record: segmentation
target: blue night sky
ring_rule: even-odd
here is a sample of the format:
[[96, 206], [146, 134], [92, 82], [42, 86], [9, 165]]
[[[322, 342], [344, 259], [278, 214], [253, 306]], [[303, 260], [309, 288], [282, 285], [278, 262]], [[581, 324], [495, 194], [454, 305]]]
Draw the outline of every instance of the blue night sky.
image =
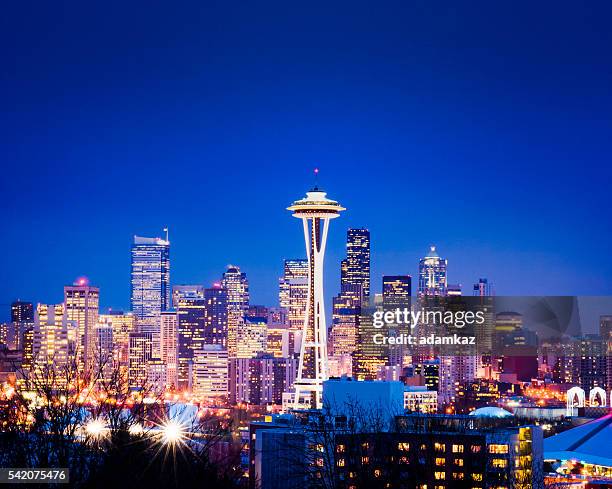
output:
[[2, 217], [2, 264], [0, 268], [0, 320], [8, 316], [8, 304], [16, 298], [44, 302], [61, 302], [63, 286], [82, 274], [101, 287], [102, 306], [128, 307], [131, 236], [161, 235], [163, 226], [170, 227], [173, 283], [212, 283], [231, 262], [249, 274], [253, 303], [275, 304], [283, 258], [304, 256], [301, 225], [284, 208], [313, 185], [312, 168], [320, 167], [320, 185], [349, 209], [332, 224], [327, 257], [327, 298], [336, 293], [346, 228], [366, 226], [372, 231], [372, 265], [374, 289], [379, 291], [381, 274], [416, 274], [419, 259], [433, 242], [449, 261], [449, 282], [463, 284], [468, 293], [477, 277], [487, 276], [500, 294], [612, 294], [610, 195], [612, 139], [612, 8], [608, 2], [458, 2], [403, 1], [399, 2], [214, 2], [13, 2], [4, 6], [0, 26], [2, 52], [0, 142]]

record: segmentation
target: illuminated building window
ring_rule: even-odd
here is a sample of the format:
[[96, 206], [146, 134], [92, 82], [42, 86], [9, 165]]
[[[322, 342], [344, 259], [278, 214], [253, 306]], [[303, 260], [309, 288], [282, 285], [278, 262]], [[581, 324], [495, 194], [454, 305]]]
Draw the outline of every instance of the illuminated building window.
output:
[[479, 473], [472, 473], [472, 475], [471, 476], [473, 481], [479, 481], [477, 482], [483, 481], [483, 474]]
[[436, 458], [435, 461], [435, 465], [438, 466], [444, 466], [445, 464], [445, 458]]
[[454, 460], [454, 464], [458, 466], [463, 466], [464, 464], [464, 460], [459, 458], [455, 458]]
[[497, 468], [506, 468], [508, 464], [507, 460], [503, 459], [496, 458], [492, 459], [492, 467]]
[[403, 451], [409, 451], [410, 447], [409, 443], [405, 442], [402, 442], [398, 443], [398, 450]]
[[369, 463], [369, 457], [367, 456], [363, 456], [362, 459], [362, 464], [364, 464], [364, 465]]
[[445, 452], [445, 444], [436, 442], [435, 444], [434, 442], [434, 450], [438, 452]]
[[338, 454], [339, 453], [343, 453], [347, 450], [346, 449], [345, 445], [338, 445], [336, 450]]
[[456, 480], [463, 480], [464, 478], [464, 473], [462, 472], [453, 472], [452, 477]]
[[374, 476], [378, 478], [380, 477], [382, 473], [380, 469], [375, 469], [374, 472]]
[[478, 453], [480, 452], [482, 447], [479, 445], [472, 445], [471, 448], [471, 452], [474, 453]]
[[507, 444], [490, 444], [489, 447], [489, 453], [496, 454], [507, 454], [509, 450], [509, 448]]
[[323, 458], [317, 458], [316, 460], [316, 464], [318, 467], [322, 467], [324, 465], [324, 461]]
[[434, 478], [437, 480], [444, 480], [445, 478], [445, 472], [443, 471], [438, 471], [434, 472]]
[[346, 459], [343, 458], [339, 459], [337, 463], [338, 467], [344, 467], [345, 465], [345, 460]]
[[404, 456], [403, 456], [399, 458], [399, 463], [402, 464], [409, 464], [409, 460], [408, 457]]
[[462, 445], [453, 444], [452, 447], [452, 452], [455, 453], [463, 453], [464, 451], [464, 446]]

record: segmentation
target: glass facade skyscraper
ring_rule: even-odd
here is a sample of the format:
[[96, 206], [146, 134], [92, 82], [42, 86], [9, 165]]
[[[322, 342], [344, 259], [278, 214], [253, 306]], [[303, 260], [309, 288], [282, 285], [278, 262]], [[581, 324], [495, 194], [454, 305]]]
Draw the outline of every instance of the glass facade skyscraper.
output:
[[280, 307], [286, 310], [289, 329], [293, 331], [301, 331], [303, 327], [308, 296], [308, 259], [288, 259], [284, 261], [283, 275], [279, 280], [279, 303]]
[[436, 251], [436, 246], [431, 246], [427, 255], [419, 261], [419, 271], [418, 296], [445, 296], [447, 292], [447, 260], [440, 257]]
[[150, 238], [135, 236], [131, 251], [131, 308], [138, 323], [145, 324], [149, 323], [158, 324], [161, 311], [170, 309], [171, 299], [170, 274], [170, 241], [159, 238]]
[[359, 293], [361, 296], [360, 301], [369, 299], [370, 291], [370, 234], [369, 230], [361, 228], [349, 228], [347, 232], [347, 256], [341, 263], [341, 294], [345, 292]]
[[235, 357], [237, 349], [237, 333], [243, 322], [245, 313], [249, 305], [249, 284], [245, 273], [241, 272], [238, 266], [229, 265], [227, 269], [223, 274], [221, 286], [226, 289], [227, 293], [227, 333], [228, 331], [227, 346], [229, 357]]

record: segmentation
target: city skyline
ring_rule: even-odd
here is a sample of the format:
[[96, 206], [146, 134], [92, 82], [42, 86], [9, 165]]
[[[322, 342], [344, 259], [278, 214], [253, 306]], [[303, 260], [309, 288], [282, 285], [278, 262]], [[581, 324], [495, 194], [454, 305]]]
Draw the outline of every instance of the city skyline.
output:
[[272, 3], [182, 2], [67, 2], [31, 4], [12, 2], [3, 9], [0, 140], [2, 205], [0, 291], [0, 483], [60, 483], [78, 487], [209, 487], [215, 489], [326, 489], [413, 488], [532, 489], [612, 487], [612, 451], [603, 445], [612, 435], [612, 231], [610, 195], [612, 144], [612, 4], [603, 2], [430, 3], [425, 1]]
[[[104, 291], [103, 305], [127, 308], [129, 259], [125, 252], [134, 234], [152, 237], [168, 226], [175, 253], [173, 270], [176, 281], [210, 284], [228, 263], [237, 263], [251, 276], [254, 302], [270, 303], [275, 295], [272, 285], [282, 271], [282, 259], [304, 256], [299, 242], [267, 239], [271, 228], [282, 236], [294, 233], [281, 208], [312, 185], [312, 167], [320, 167], [320, 184], [348, 206], [342, 228], [330, 233], [328, 264], [343, 258], [344, 229], [366, 227], [372, 232], [372, 275], [417, 273], [415, 262], [434, 243], [452, 265], [448, 282], [470, 284], [480, 276], [489, 277], [499, 293], [612, 295], [612, 259], [606, 250], [612, 236], [606, 182], [611, 179], [611, 66], [607, 50], [612, 35], [605, 21], [610, 9], [554, 4], [554, 17], [544, 5], [511, 8], [484, 3], [436, 13], [399, 4], [395, 15], [354, 5], [298, 13], [288, 6], [265, 18], [248, 9], [230, 13], [226, 7], [190, 7], [169, 17], [165, 9], [126, 7], [119, 13], [82, 5], [74, 9], [47, 6], [27, 13], [28, 25], [10, 23], [2, 33], [12, 50], [6, 60], [3, 132], [3, 260], [0, 305], [19, 297], [49, 302], [60, 300], [53, 291], [84, 273]], [[158, 24], [167, 22], [175, 37], [159, 31]], [[336, 265], [328, 267], [328, 283], [335, 283]], [[259, 232], [244, 242], [244, 229]], [[213, 18], [218, 29], [200, 28]], [[133, 24], [139, 25], [139, 41], [134, 43]]]

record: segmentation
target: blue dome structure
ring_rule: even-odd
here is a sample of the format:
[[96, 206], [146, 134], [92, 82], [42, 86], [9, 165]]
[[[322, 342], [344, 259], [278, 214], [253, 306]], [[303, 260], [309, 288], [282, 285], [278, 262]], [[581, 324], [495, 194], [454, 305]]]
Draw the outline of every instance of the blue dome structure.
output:
[[505, 418], [514, 416], [514, 414], [508, 411], [498, 407], [487, 406], [475, 410], [469, 413], [470, 416], [485, 418]]

